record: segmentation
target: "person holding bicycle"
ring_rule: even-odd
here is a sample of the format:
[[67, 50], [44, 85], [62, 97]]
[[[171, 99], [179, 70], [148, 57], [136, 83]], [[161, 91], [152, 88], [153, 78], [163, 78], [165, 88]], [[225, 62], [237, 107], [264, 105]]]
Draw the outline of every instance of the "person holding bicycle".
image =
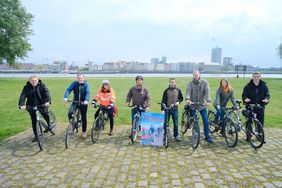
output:
[[[132, 105], [135, 106], [142, 106], [147, 112], [150, 110], [151, 102], [151, 98], [149, 92], [147, 88], [143, 86], [143, 77], [139, 75], [135, 77], [136, 85], [130, 88], [126, 98], [126, 105], [129, 106], [130, 104], [131, 99], [132, 101]], [[138, 110], [140, 113], [143, 112], [140, 108], [133, 108], [131, 112], [132, 118], [132, 125], [133, 123], [134, 117]]]
[[64, 95], [64, 101], [66, 102], [68, 101], [68, 97], [72, 91], [74, 92], [73, 99], [68, 115], [69, 121], [72, 117], [72, 115], [74, 111], [76, 111], [77, 108], [79, 108], [81, 112], [82, 124], [82, 137], [85, 138], [86, 138], [87, 123], [87, 107], [90, 95], [90, 89], [88, 84], [86, 80], [85, 79], [84, 74], [80, 73], [78, 74], [77, 75], [77, 81], [73, 81], [69, 86], [66, 91]]
[[[169, 87], [163, 91], [162, 103], [166, 105], [168, 107], [173, 106], [173, 108], [169, 109], [167, 115], [168, 121], [168, 123], [170, 119], [170, 115], [172, 118], [174, 127], [173, 129], [174, 133], [174, 137], [177, 142], [180, 142], [181, 140], [179, 136], [178, 138], [178, 108], [179, 104], [183, 101], [183, 97], [182, 93], [180, 89], [176, 87], [176, 79], [174, 78], [170, 78], [169, 81]], [[164, 108], [162, 104], [161, 109], [163, 112], [164, 110]]]
[[[197, 108], [201, 114], [204, 126], [204, 130], [205, 140], [210, 143], [213, 143], [213, 140], [211, 136], [210, 137], [209, 125], [206, 106], [210, 105], [211, 100], [210, 95], [210, 90], [208, 82], [205, 80], [201, 79], [199, 70], [194, 70], [193, 73], [193, 79], [192, 81], [188, 83], [186, 91], [186, 103], [193, 109]], [[196, 113], [194, 112], [196, 111], [192, 110], [192, 114]], [[201, 103], [199, 104], [194, 104], [196, 103]]]
[[[234, 91], [227, 79], [223, 79], [220, 81], [220, 85], [216, 92], [216, 98], [214, 101], [214, 106], [216, 110], [215, 121], [216, 124], [218, 124], [218, 120], [223, 118], [225, 114], [223, 108], [225, 108], [226, 107], [229, 100], [231, 100], [232, 103], [235, 108], [235, 109], [239, 109], [239, 107], [237, 103], [236, 102], [234, 95]], [[223, 132], [223, 130], [221, 130], [220, 133], [221, 135]]]
[[[264, 118], [265, 104], [266, 106], [269, 102], [270, 98], [269, 90], [265, 81], [261, 80], [261, 73], [259, 72], [254, 72], [252, 76], [252, 78], [246, 86], [244, 87], [242, 95], [242, 99], [246, 106], [247, 109], [248, 107], [248, 105], [251, 104], [259, 104], [261, 108], [254, 108], [254, 112], [257, 114], [257, 118], [264, 127]], [[248, 141], [249, 137], [247, 134], [247, 139]]]
[[97, 118], [101, 109], [105, 110], [108, 115], [110, 122], [110, 131], [108, 135], [111, 136], [113, 135], [114, 119], [113, 115], [114, 111], [115, 101], [115, 93], [113, 88], [109, 86], [111, 85], [110, 84], [109, 80], [103, 80], [102, 83], [102, 87], [99, 89], [98, 89], [97, 93], [92, 102], [92, 106], [95, 107], [97, 102], [100, 102], [101, 107], [96, 111], [95, 115], [95, 119]]
[[[36, 76], [34, 75], [29, 78], [29, 80], [23, 88], [19, 100], [19, 108], [22, 110], [26, 110], [28, 105], [29, 106], [40, 106], [42, 107], [38, 108], [39, 111], [47, 123], [48, 125], [48, 129], [43, 132], [47, 132], [52, 129], [52, 125], [50, 123], [50, 118], [48, 114], [48, 108], [51, 103], [51, 99], [49, 91], [45, 84]], [[32, 138], [32, 142], [36, 142], [37, 141], [36, 132], [36, 115], [34, 110], [28, 110], [29, 114], [31, 118], [33, 131], [34, 133], [34, 137]]]

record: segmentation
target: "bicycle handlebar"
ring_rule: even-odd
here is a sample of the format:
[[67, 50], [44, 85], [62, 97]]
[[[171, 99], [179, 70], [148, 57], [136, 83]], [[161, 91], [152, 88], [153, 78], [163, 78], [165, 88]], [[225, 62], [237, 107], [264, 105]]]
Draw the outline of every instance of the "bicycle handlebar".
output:
[[36, 110], [41, 107], [44, 107], [46, 105], [44, 104], [40, 104], [42, 105], [38, 105], [30, 106], [31, 105], [26, 106], [26, 109], [27, 111], [32, 110]]
[[176, 106], [174, 104], [171, 104], [168, 108], [165, 103], [159, 103], [161, 102], [157, 103], [161, 105], [161, 107], [162, 107], [166, 110], [172, 109], [172, 108]]
[[142, 107], [142, 105], [128, 105], [128, 107], [131, 107], [133, 109], [138, 108], [140, 110], [145, 110], [146, 108], [147, 107]]

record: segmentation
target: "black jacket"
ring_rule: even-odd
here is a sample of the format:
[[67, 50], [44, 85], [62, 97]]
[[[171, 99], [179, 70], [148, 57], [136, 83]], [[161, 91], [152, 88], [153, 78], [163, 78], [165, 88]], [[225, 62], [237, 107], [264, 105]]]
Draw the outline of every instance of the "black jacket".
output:
[[[174, 90], [174, 89], [178, 92], [175, 93], [178, 93], [178, 96], [174, 96], [176, 97], [176, 102], [177, 102], [181, 103], [183, 100], [183, 96], [181, 90], [178, 88], [177, 88], [172, 89], [168, 87], [168, 88], [164, 90], [162, 99], [162, 103], [166, 104], [167, 107], [169, 107], [168, 104], [168, 94], [167, 94], [169, 90]], [[161, 110], [164, 110], [163, 106], [162, 108], [161, 106]], [[177, 108], [176, 106], [175, 108]]]
[[[38, 84], [35, 88], [29, 83], [31, 82], [27, 82], [23, 89], [19, 99], [19, 106], [29, 105], [31, 106], [41, 104], [43, 104], [47, 102], [51, 103], [51, 99], [48, 88], [45, 85], [40, 79], [38, 82]], [[26, 101], [26, 105], [25, 102], [25, 100]], [[34, 104], [37, 103], [39, 104]], [[27, 102], [26, 100], [27, 99]]]
[[263, 108], [265, 105], [265, 103], [261, 101], [264, 99], [270, 99], [270, 96], [269, 91], [267, 85], [265, 81], [260, 80], [258, 86], [257, 86], [254, 84], [252, 78], [249, 83], [244, 87], [242, 95], [242, 99], [243, 101], [247, 98], [248, 98], [252, 101], [248, 102], [251, 104], [260, 104]]

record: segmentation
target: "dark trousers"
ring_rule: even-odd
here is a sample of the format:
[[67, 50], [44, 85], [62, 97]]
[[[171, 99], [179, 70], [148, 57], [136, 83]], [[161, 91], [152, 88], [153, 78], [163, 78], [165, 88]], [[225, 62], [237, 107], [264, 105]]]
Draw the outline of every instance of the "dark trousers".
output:
[[73, 103], [70, 108], [68, 115], [69, 121], [72, 117], [72, 115], [77, 109], [78, 108], [80, 109], [82, 121], [82, 132], [86, 132], [87, 128], [87, 110], [88, 106], [87, 105], [83, 105], [83, 104], [78, 105], [75, 103]]
[[[110, 122], [110, 130], [113, 130], [114, 125], [114, 121], [113, 114], [114, 108], [109, 108], [111, 109], [105, 108], [103, 108], [104, 111], [108, 113], [108, 115]], [[95, 116], [95, 120], [97, 118], [101, 109], [100, 108], [96, 111]]]
[[[48, 108], [44, 107], [42, 108], [38, 108], [40, 113], [43, 117], [47, 123], [48, 126], [50, 123], [50, 119], [48, 113]], [[34, 133], [35, 136], [36, 134], [36, 123], [37, 119], [36, 118], [36, 114], [34, 110], [30, 110], [29, 113], [31, 118], [33, 131]]]

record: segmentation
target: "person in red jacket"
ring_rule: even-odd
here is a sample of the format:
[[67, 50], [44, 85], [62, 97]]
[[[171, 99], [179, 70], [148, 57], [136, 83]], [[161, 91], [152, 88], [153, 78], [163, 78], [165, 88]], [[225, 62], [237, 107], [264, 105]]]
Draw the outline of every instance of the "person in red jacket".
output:
[[98, 88], [97, 95], [93, 98], [92, 105], [94, 107], [96, 107], [96, 103], [99, 102], [100, 102], [101, 107], [96, 111], [95, 116], [95, 120], [98, 116], [101, 108], [107, 112], [110, 122], [110, 129], [109, 136], [113, 135], [114, 119], [113, 115], [115, 103], [115, 94], [114, 89], [110, 87], [110, 83], [109, 80], [103, 80], [102, 82], [102, 86], [99, 90]]

